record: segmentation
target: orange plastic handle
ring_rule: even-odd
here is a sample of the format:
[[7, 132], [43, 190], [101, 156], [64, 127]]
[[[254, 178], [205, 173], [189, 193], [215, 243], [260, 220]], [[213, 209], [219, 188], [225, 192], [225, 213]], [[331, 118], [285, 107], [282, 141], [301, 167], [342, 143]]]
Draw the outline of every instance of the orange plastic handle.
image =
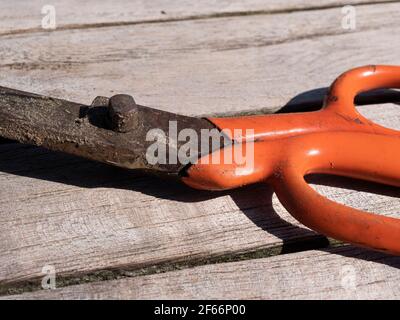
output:
[[[350, 70], [339, 77], [332, 85], [322, 110], [308, 113], [269, 115], [232, 118], [213, 118], [209, 120], [214, 123], [239, 143], [246, 152], [245, 156], [252, 158], [252, 163], [239, 164], [225, 159], [239, 144], [218, 151], [202, 158], [188, 169], [188, 176], [182, 180], [192, 187], [201, 189], [218, 190], [234, 188], [247, 184], [266, 180], [272, 183], [278, 197], [287, 210], [298, 220], [314, 230], [331, 237], [365, 247], [400, 255], [400, 220], [354, 209], [334, 202], [320, 195], [305, 182], [304, 176], [310, 173], [328, 173], [384, 183], [400, 187], [400, 133], [373, 123], [358, 113], [354, 106], [354, 98], [359, 92], [380, 88], [400, 88], [400, 67], [392, 66], [368, 66]], [[219, 162], [212, 161], [218, 152]], [[254, 130], [246, 133], [246, 129]]]
[[304, 175], [311, 173], [326, 173], [337, 174], [379, 182], [397, 186], [400, 186], [400, 161], [396, 161], [400, 156], [400, 141], [399, 137], [359, 133], [322, 133], [302, 136], [292, 139], [287, 151], [286, 163], [280, 170], [280, 174], [274, 176], [271, 181], [279, 199], [286, 209], [300, 222], [314, 230], [331, 237], [354, 244], [400, 255], [400, 220], [393, 218], [366, 212], [348, 207], [330, 200], [320, 195], [305, 182]]

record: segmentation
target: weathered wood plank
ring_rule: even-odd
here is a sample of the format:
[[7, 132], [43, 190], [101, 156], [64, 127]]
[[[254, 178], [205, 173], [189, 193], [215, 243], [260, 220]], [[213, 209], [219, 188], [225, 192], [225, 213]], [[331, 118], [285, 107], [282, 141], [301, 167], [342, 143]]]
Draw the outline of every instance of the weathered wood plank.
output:
[[400, 47], [398, 23], [400, 16], [399, 3], [361, 6], [357, 6], [357, 28], [355, 32], [344, 31], [341, 26], [342, 14], [340, 8], [283, 14], [246, 16], [190, 21], [81, 30], [68, 30], [52, 33], [42, 33], [3, 37], [0, 52], [0, 81], [2, 85], [87, 103], [96, 95], [110, 96], [118, 92], [132, 93], [140, 103], [167, 110], [189, 114], [199, 114], [265, 109], [274, 110], [284, 105], [299, 93], [304, 101], [311, 97], [307, 91], [327, 86], [342, 72], [355, 66], [374, 63], [391, 64], [400, 64], [400, 57], [393, 48]]
[[[172, 182], [137, 176], [126, 171], [91, 163], [74, 158], [48, 152], [43, 149], [21, 146], [1, 146], [0, 167], [0, 185], [4, 186], [0, 192], [0, 240], [2, 244], [0, 251], [0, 282], [4, 284], [40, 276], [42, 267], [47, 264], [54, 265], [61, 274], [81, 273], [99, 269], [118, 268], [138, 268], [165, 262], [205, 259], [215, 256], [273, 247], [282, 243], [281, 237], [287, 242], [309, 238], [314, 234], [304, 229], [300, 230], [281, 220], [273, 211], [270, 188], [262, 186], [233, 191], [229, 194], [198, 192]], [[294, 219], [282, 212], [286, 220], [296, 224]], [[260, 198], [259, 193], [265, 194]]]
[[260, 259], [255, 259], [238, 262], [218, 264], [153, 275], [79, 285], [52, 290], [45, 290], [14, 296], [4, 297], [8, 299], [400, 299], [400, 258], [350, 247], [342, 247], [333, 249], [318, 251], [314, 250], [305, 252]]
[[285, 1], [275, 0], [263, 1], [259, 0], [233, 1], [216, 1], [210, 0], [195, 2], [184, 0], [165, 1], [161, 0], [150, 1], [136, 0], [132, 1], [126, 0], [115, 0], [101, 1], [89, 0], [84, 2], [77, 0], [54, 0], [50, 2], [43, 0], [33, 0], [29, 1], [17, 1], [11, 2], [1, 1], [0, 6], [0, 34], [13, 34], [38, 31], [41, 27], [41, 21], [44, 16], [42, 9], [44, 5], [53, 5], [56, 11], [56, 21], [58, 29], [71, 28], [99, 27], [114, 24], [144, 23], [148, 22], [203, 18], [211, 16], [235, 15], [254, 13], [270, 13], [321, 8], [327, 8], [336, 6], [382, 2], [389, 2], [385, 0], [327, 0], [323, 2], [316, 0], [297, 0]]
[[[265, 107], [271, 109], [281, 106], [298, 93], [328, 84], [340, 72], [355, 65], [371, 63], [400, 63], [394, 48], [400, 45], [395, 25], [399, 12], [397, 4], [358, 7], [358, 31], [346, 34], [340, 27], [341, 13], [339, 8], [320, 11], [204, 20], [83, 30], [67, 30], [54, 33], [25, 34], [3, 37], [0, 52], [1, 84], [89, 103], [91, 95], [110, 95], [118, 91], [138, 94], [137, 101], [170, 110], [194, 114], [240, 110]], [[283, 209], [267, 187], [256, 186], [226, 194], [199, 193], [178, 185], [129, 174], [123, 171], [25, 146], [1, 146], [0, 169], [0, 200], [0, 240], [3, 245], [0, 252], [0, 282], [9, 283], [40, 277], [42, 266], [53, 264], [61, 275], [90, 272], [94, 270], [113, 268], [139, 268], [165, 262], [202, 259], [229, 254], [279, 247], [291, 241], [303, 241], [315, 235], [304, 229], [300, 230], [289, 223], [299, 226]], [[386, 214], [394, 214], [398, 205], [397, 194], [390, 188], [381, 196], [337, 188], [326, 192], [332, 198], [369, 210], [378, 210]], [[377, 41], [366, 41], [372, 37]]]
[[[224, 193], [198, 192], [173, 182], [142, 176], [118, 169], [51, 152], [38, 148], [16, 144], [12, 145], [0, 145], [0, 218], [0, 283], [4, 285], [40, 277], [43, 265], [53, 265], [60, 276], [87, 273], [97, 270], [115, 268], [136, 269], [157, 264], [205, 260], [215, 257], [265, 250], [285, 251], [288, 246], [315, 238], [316, 234], [303, 227], [291, 217], [281, 205], [269, 187], [260, 185]], [[313, 177], [311, 181], [316, 190], [334, 200], [354, 207], [397, 217], [400, 202], [398, 189], [336, 178]], [[394, 127], [400, 123], [400, 113], [396, 107], [388, 105], [385, 109], [390, 111], [381, 124]], [[370, 105], [362, 111], [374, 120], [380, 118], [381, 109]]]

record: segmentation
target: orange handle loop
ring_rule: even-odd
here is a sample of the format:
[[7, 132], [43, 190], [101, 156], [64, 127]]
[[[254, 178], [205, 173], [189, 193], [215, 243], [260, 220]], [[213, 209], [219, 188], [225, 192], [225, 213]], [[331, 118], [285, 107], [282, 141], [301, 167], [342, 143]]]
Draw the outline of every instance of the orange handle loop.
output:
[[272, 182], [278, 197], [287, 210], [298, 220], [312, 229], [331, 237], [354, 244], [400, 255], [400, 219], [383, 216], [354, 209], [330, 200], [319, 194], [306, 183], [303, 176], [309, 173], [328, 173], [357, 178], [399, 186], [400, 182], [400, 161], [395, 161], [400, 158], [400, 138], [398, 137], [360, 133], [343, 133], [337, 132], [306, 135], [293, 139], [287, 151], [286, 165], [280, 168], [279, 174], [275, 174]]
[[365, 128], [357, 128], [357, 131], [371, 132], [381, 134], [400, 135], [397, 130], [386, 128], [371, 121], [359, 113], [355, 107], [354, 102], [355, 96], [359, 93], [375, 89], [390, 88], [400, 88], [400, 66], [388, 66], [382, 65], [376, 66], [372, 65], [353, 69], [339, 76], [333, 83], [325, 100], [325, 105], [321, 112], [333, 112], [338, 116], [355, 120], [359, 124], [366, 124]]
[[386, 252], [400, 255], [400, 219], [382, 216], [347, 207], [332, 201], [318, 194], [304, 181], [304, 176], [309, 173], [326, 173], [340, 175], [393, 185], [400, 186], [400, 135], [398, 131], [382, 127], [364, 118], [354, 107], [354, 97], [361, 92], [381, 88], [400, 88], [400, 67], [392, 66], [368, 66], [351, 70], [343, 74], [333, 83], [327, 96], [323, 110], [307, 113], [208, 119], [221, 129], [228, 129], [232, 132], [236, 129], [253, 129], [253, 133], [240, 136], [231, 135], [238, 143], [229, 148], [218, 151], [223, 160], [224, 152], [238, 145], [254, 145], [254, 166], [242, 169], [235, 164], [220, 163], [214, 165], [210, 159], [211, 155], [204, 157], [188, 169], [188, 176], [182, 180], [194, 188], [216, 190], [233, 188], [248, 184], [266, 180], [271, 181], [280, 200], [289, 212], [305, 225], [324, 234], [340, 240]]
[[361, 116], [354, 107], [354, 100], [356, 95], [363, 92], [375, 89], [388, 88], [400, 88], [400, 66], [371, 65], [353, 69], [344, 73], [333, 82], [325, 101], [325, 109], [329, 110], [333, 110], [350, 116], [354, 115]]
[[[279, 182], [275, 181], [274, 185], [279, 198], [288, 211], [300, 221], [311, 228], [331, 237], [355, 244], [400, 255], [400, 219], [391, 218], [350, 208], [332, 201], [318, 194], [304, 181], [304, 175], [311, 172], [337, 174], [400, 186], [400, 137], [397, 131], [381, 127], [373, 123], [380, 133], [396, 133], [392, 136], [358, 133], [334, 133], [305, 135], [296, 142], [292, 141], [298, 146], [302, 145], [301, 149], [288, 151], [290, 160], [284, 168]], [[342, 75], [334, 82], [326, 99], [325, 110], [332, 110], [343, 115], [365, 119], [354, 107], [354, 97], [361, 92], [381, 88], [400, 88], [400, 67], [388, 66], [370, 66], [354, 69]], [[305, 144], [310, 144], [310, 150], [319, 150], [314, 158], [302, 167], [299, 163], [299, 158], [305, 153]]]

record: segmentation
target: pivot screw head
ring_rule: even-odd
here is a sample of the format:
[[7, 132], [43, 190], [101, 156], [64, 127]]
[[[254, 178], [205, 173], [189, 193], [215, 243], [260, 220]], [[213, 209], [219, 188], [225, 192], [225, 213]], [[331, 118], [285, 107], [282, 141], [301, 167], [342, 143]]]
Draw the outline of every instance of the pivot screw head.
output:
[[136, 114], [138, 109], [133, 97], [129, 95], [123, 94], [113, 95], [109, 100], [109, 114], [111, 129], [117, 132], [128, 132], [134, 129], [136, 125], [137, 120], [137, 116]]

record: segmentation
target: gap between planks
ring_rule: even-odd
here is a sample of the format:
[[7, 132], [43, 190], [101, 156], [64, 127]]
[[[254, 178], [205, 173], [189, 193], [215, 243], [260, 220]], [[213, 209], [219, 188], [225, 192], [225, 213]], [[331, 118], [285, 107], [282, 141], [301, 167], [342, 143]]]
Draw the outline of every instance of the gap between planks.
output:
[[[270, 248], [225, 255], [196, 260], [178, 261], [152, 265], [139, 269], [130, 269], [129, 266], [116, 269], [107, 269], [95, 271], [87, 273], [57, 276], [57, 288], [63, 288], [76, 285], [117, 280], [165, 273], [205, 266], [231, 262], [247, 261], [255, 259], [259, 259], [314, 250], [328, 248], [336, 248], [344, 245], [343, 243], [334, 239], [328, 239], [321, 235], [321, 236], [306, 238], [299, 241], [290, 242], [281, 247], [274, 247]], [[8, 285], [0, 285], [0, 300], [4, 297], [12, 295], [18, 295], [30, 292], [37, 292], [42, 290], [41, 279], [33, 279], [19, 283], [15, 283]]]
[[[328, 10], [322, 17], [318, 12], [262, 17], [242, 17], [238, 19], [221, 19], [173, 24], [167, 26], [153, 25], [74, 32], [51, 33], [40, 36], [22, 36], [3, 40], [0, 52], [1, 70], [0, 80], [2, 85], [88, 104], [97, 95], [110, 96], [116, 93], [133, 93], [138, 103], [168, 111], [195, 115], [255, 109], [275, 110], [295, 100], [307, 103], [313, 98], [311, 93], [322, 85], [327, 86], [342, 72], [352, 67], [367, 64], [395, 64], [399, 61], [393, 49], [399, 42], [396, 24], [399, 18], [399, 4], [386, 4], [381, 6], [362, 6], [357, 11], [357, 31], [342, 34], [340, 10]], [[316, 33], [333, 34], [337, 32], [335, 36], [315, 37]], [[264, 46], [279, 41], [285, 44]], [[289, 41], [297, 38], [304, 38], [298, 41]], [[280, 23], [285, 18], [286, 24]]]
[[273, 257], [195, 267], [179, 271], [77, 285], [51, 290], [44, 290], [18, 295], [2, 297], [6, 299], [236, 299], [398, 299], [400, 290], [400, 257], [392, 256], [349, 246], [295, 253]]
[[[91, 23], [67, 23], [58, 25], [56, 29], [49, 31], [54, 32], [68, 30], [88, 29], [114, 27], [135, 25], [144, 24], [148, 24], [189, 21], [192, 20], [200, 20], [222, 18], [256, 15], [266, 15], [290, 13], [305, 11], [310, 11], [331, 9], [341, 7], [348, 5], [358, 6], [359, 5], [371, 5], [397, 2], [397, 0], [364, 0], [342, 1], [328, 1], [324, 3], [317, 1], [310, 1], [308, 5], [302, 5], [301, 0], [299, 4], [295, 2], [292, 4], [284, 2], [284, 4], [274, 5], [267, 9], [262, 9], [250, 10], [252, 9], [231, 11], [227, 10], [221, 10], [221, 12], [205, 13], [200, 13], [189, 15], [180, 14], [174, 17], [165, 17], [165, 14], [163, 10], [158, 18], [152, 18], [123, 21], [97, 22]], [[43, 32], [43, 28], [39, 27], [30, 27], [32, 28], [18, 29], [12, 29], [5, 31], [0, 31], [0, 37], [3, 36], [15, 35], [31, 33]]]
[[[394, 61], [395, 58], [386, 55], [388, 55], [386, 52], [384, 58], [381, 59], [386, 60]], [[21, 266], [18, 263], [18, 262], [22, 262], [23, 264], [23, 258], [21, 255], [21, 260], [19, 261], [17, 259], [15, 266], [17, 269]], [[378, 49], [377, 52], [373, 51], [372, 50], [371, 56], [379, 56], [380, 51]], [[65, 247], [69, 250], [76, 250], [76, 248], [72, 248], [68, 246]], [[92, 247], [91, 248], [87, 248], [85, 249], [90, 249], [88, 252], [89, 254], [93, 252], [89, 251], [96, 249]], [[383, 46], [382, 45], [377, 47], [380, 48], [381, 51], [385, 51]], [[317, 81], [317, 83], [321, 83], [328, 84], [328, 82], [324, 81]], [[284, 94], [285, 98], [293, 96], [290, 94]], [[316, 72], [323, 74], [327, 74], [326, 73], [320, 70]], [[303, 90], [298, 90], [299, 88], [300, 87], [296, 87], [296, 92], [300, 92]], [[29, 179], [22, 181], [29, 184]], [[379, 208], [380, 205], [383, 205], [378, 203], [377, 206], [378, 207], [374, 207], [375, 209]], [[336, 65], [334, 69], [337, 71], [337, 69], [341, 69]], [[50, 192], [46, 189], [48, 186], [45, 188], [44, 189], [44, 193], [46, 192]], [[21, 241], [24, 240], [24, 235], [21, 235]], [[49, 158], [44, 158], [48, 160], [46, 161], [51, 161], [51, 157]], [[352, 45], [355, 45], [356, 42], [354, 42], [350, 41]], [[39, 197], [41, 195], [34, 194], [35, 197]], [[344, 37], [343, 38], [344, 40], [340, 42], [345, 44]], [[42, 258], [44, 257], [41, 257], [35, 256], [35, 258]], [[66, 212], [65, 215], [69, 214], [71, 212]], [[314, 76], [318, 73], [314, 72], [313, 74]], [[54, 80], [50, 82], [52, 82], [52, 86], [54, 84]], [[66, 190], [61, 190], [61, 192], [66, 192]], [[93, 217], [93, 213], [91, 218], [95, 219], [97, 218]], [[109, 192], [107, 191], [109, 190], [104, 190], [105, 193]], [[349, 37], [351, 41], [351, 39], [350, 35], [347, 39], [348, 41]], [[369, 38], [365, 36], [365, 40]], [[85, 91], [86, 94], [86, 90], [82, 89], [80, 90]], [[39, 232], [45, 233], [41, 232], [44, 230], [39, 230]], [[71, 237], [70, 241], [74, 241]], [[24, 198], [22, 201], [27, 201]], [[69, 77], [71, 73], [68, 73], [68, 75]], [[90, 217], [88, 217], [86, 218], [90, 220]], [[351, 55], [351, 57], [355, 56], [356, 55]], [[378, 33], [374, 33], [378, 35], [380, 34]], [[125, 254], [127, 254], [127, 252], [122, 253]], [[393, 43], [394, 42], [391, 42], [391, 46]], [[56, 191], [59, 192], [58, 188]], [[24, 249], [26, 248], [21, 248], [21, 250]], [[385, 202], [383, 201], [382, 203], [384, 204]], [[355, 37], [353, 37], [353, 41]], [[39, 59], [40, 61], [40, 57], [39, 55]], [[353, 59], [354, 62], [354, 58], [350, 58]], [[278, 86], [277, 88], [274, 88], [277, 90]], [[65, 230], [63, 231], [67, 231], [69, 230]], [[22, 255], [23, 255], [22, 251], [21, 254]], [[25, 203], [26, 204], [28, 202], [25, 202]], [[97, 234], [95, 231], [94, 234], [95, 232], [97, 236]], [[356, 60], [359, 61], [359, 59]], [[308, 67], [307, 70], [309, 70]], [[145, 200], [148, 201], [148, 200], [149, 199]], [[156, 209], [154, 208], [153, 208], [154, 210]], [[66, 70], [69, 71], [71, 70]], [[369, 199], [364, 199], [367, 200]], [[73, 263], [72, 265], [74, 266]], [[11, 267], [10, 270], [12, 267], [11, 265]], [[347, 41], [346, 43], [348, 43]], [[341, 71], [343, 71], [342, 69]], [[24, 70], [23, 72], [25, 72]], [[115, 81], [114, 79], [113, 81]], [[79, 85], [81, 85], [80, 83]], [[281, 84], [280, 86], [282, 86]], [[311, 87], [313, 87], [312, 85]], [[83, 171], [85, 170], [81, 170]], [[81, 172], [83, 173], [85, 172]], [[258, 190], [257, 188], [256, 190]], [[69, 262], [71, 262], [70, 260]], [[32, 268], [31, 270], [33, 270]], [[192, 70], [191, 71], [192, 73]], [[18, 176], [18, 173], [17, 174]], [[117, 218], [118, 220], [118, 217]], [[90, 226], [90, 223], [89, 224]], [[42, 226], [43, 228], [43, 225]]]
[[[108, 268], [94, 269], [88, 272], [83, 271], [73, 272], [62, 272], [58, 278], [59, 286], [65, 286], [94, 281], [117, 279], [129, 276], [138, 276], [189, 268], [201, 265], [266, 257], [282, 254], [327, 247], [329, 244], [325, 237], [316, 235], [311, 233], [301, 236], [297, 235], [291, 241], [289, 233], [283, 243], [277, 243], [273, 246], [256, 248], [216, 255], [211, 254], [207, 257], [199, 258], [188, 256], [160, 263], [154, 263], [146, 265], [121, 265]], [[3, 283], [0, 290], [0, 294], [15, 294], [39, 289], [40, 281], [36, 280], [41, 278], [38, 276], [33, 278], [10, 283], [11, 284]], [[390, 210], [386, 202], [376, 201], [380, 198], [373, 197], [369, 197], [368, 194], [363, 195], [363, 187], [353, 183], [354, 192], [362, 192], [357, 194], [360, 200], [357, 206], [362, 203], [365, 209], [370, 208], [373, 203], [377, 210], [384, 209], [384, 211]], [[388, 112], [386, 112], [385, 117], [381, 117], [379, 122], [383, 125], [394, 127], [394, 123], [398, 123], [398, 117], [397, 106], [387, 107]], [[361, 112], [369, 118], [376, 119], [379, 113], [374, 106], [368, 106]], [[56, 155], [56, 153], [44, 150], [37, 155], [47, 158], [50, 163], [55, 162], [49, 156]], [[349, 202], [348, 193], [339, 194], [335, 197], [342, 198], [340, 202]], [[75, 158], [73, 166], [78, 168], [87, 161]], [[19, 145], [14, 145], [23, 147], [22, 152], [39, 149], [34, 147]], [[331, 196], [328, 188], [319, 188], [319, 191], [326, 196]], [[18, 158], [11, 158], [9, 152], [1, 157], [6, 161], [11, 161]], [[100, 184], [96, 187], [112, 187], [112, 182], [106, 181], [104, 185]], [[24, 171], [19, 170], [14, 170], [9, 173], [20, 175], [25, 175]], [[335, 186], [334, 180], [330, 179], [325, 179], [325, 181]], [[330, 243], [336, 246], [341, 244], [331, 239]], [[35, 162], [34, 152], [28, 157]], [[244, 192], [254, 192], [252, 186]], [[151, 179], [143, 177], [144, 180], [153, 183]], [[379, 187], [375, 190], [382, 193], [382, 188]], [[128, 180], [133, 176], [128, 176], [124, 178]], [[340, 178], [337, 185], [341, 185]], [[316, 183], [315, 179], [310, 183]], [[3, 218], [3, 224], [7, 223]], [[375, 192], [374, 187], [371, 192]], [[389, 189], [389, 194], [393, 193]], [[75, 241], [72, 237], [70, 241]], [[19, 167], [17, 162], [16, 169]], [[33, 170], [28, 167], [27, 170]], [[31, 196], [28, 199], [33, 200]], [[383, 193], [387, 192], [383, 189]], [[121, 178], [117, 176], [116, 179]]]

